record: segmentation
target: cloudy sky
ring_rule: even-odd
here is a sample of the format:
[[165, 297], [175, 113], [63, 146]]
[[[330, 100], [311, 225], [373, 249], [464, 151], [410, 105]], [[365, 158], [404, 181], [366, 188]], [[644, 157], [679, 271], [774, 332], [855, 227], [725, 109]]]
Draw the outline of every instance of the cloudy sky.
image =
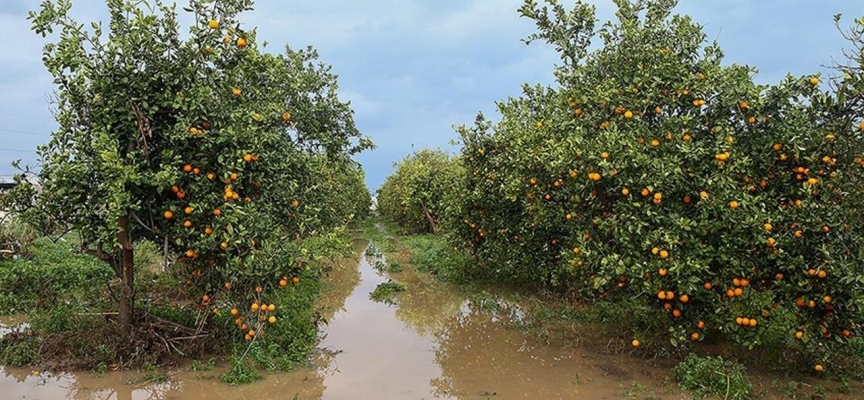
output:
[[[551, 68], [558, 56], [540, 41], [527, 47], [520, 40], [532, 32], [533, 24], [516, 13], [523, 0], [293, 0], [256, 0], [256, 10], [242, 18], [250, 26], [258, 26], [259, 38], [273, 44], [290, 43], [294, 48], [312, 44], [340, 77], [340, 96], [352, 102], [359, 128], [375, 142], [378, 148], [357, 157], [367, 171], [367, 184], [374, 191], [390, 171], [393, 163], [418, 148], [431, 147], [454, 148], [448, 143], [456, 138], [452, 125], [470, 124], [478, 111], [493, 115], [494, 101], [518, 95], [523, 82], [552, 84]], [[796, 75], [827, 71], [822, 68], [848, 47], [833, 25], [832, 14], [843, 13], [845, 22], [864, 15], [862, 0], [680, 0], [677, 12], [689, 14], [704, 26], [709, 38], [718, 40], [726, 53], [727, 61], [755, 66], [761, 71], [756, 80], [765, 83], [776, 82], [789, 72]], [[42, 0], [1, 0], [0, 5], [0, 139], [0, 176], [12, 174], [11, 161], [35, 162], [34, 146], [45, 142], [54, 126], [46, 99], [52, 90], [51, 81], [40, 60], [44, 39], [30, 31], [25, 17], [28, 10], [35, 9]], [[73, 0], [73, 15], [81, 22], [107, 19], [103, 0]], [[611, 19], [614, 6], [612, 0], [594, 0], [601, 20]]]

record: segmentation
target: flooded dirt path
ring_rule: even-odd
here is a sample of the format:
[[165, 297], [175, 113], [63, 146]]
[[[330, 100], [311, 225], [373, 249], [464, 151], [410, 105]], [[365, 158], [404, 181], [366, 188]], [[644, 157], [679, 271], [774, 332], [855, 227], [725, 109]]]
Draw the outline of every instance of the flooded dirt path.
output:
[[[50, 375], [9, 368], [0, 372], [0, 399], [160, 399], [521, 399], [673, 399], [690, 398], [674, 385], [663, 381], [669, 370], [652, 368], [643, 360], [625, 355], [609, 355], [586, 351], [570, 345], [540, 342], [518, 326], [519, 308], [495, 306], [471, 301], [458, 289], [406, 268], [403, 272], [383, 273], [374, 268], [389, 263], [382, 255], [366, 256], [369, 242], [357, 242], [359, 262], [336, 265], [326, 283], [321, 304], [321, 313], [330, 323], [323, 329], [320, 350], [311, 367], [285, 374], [270, 374], [260, 381], [233, 388], [219, 381], [225, 367], [186, 369], [166, 372], [159, 377], [143, 372], [109, 372], [99, 375], [90, 372]], [[391, 279], [403, 285], [406, 291], [395, 294], [391, 303], [370, 300], [370, 291]]]

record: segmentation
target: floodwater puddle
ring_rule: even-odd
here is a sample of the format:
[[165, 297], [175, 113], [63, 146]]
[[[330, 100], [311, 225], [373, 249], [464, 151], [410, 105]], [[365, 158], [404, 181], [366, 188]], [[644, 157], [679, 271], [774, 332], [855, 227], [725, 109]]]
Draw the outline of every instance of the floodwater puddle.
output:
[[[685, 393], [662, 381], [668, 376], [668, 368], [650, 368], [643, 360], [625, 355], [611, 355], [584, 351], [572, 345], [540, 342], [518, 326], [519, 310], [509, 307], [488, 307], [469, 301], [461, 291], [410, 270], [389, 274], [373, 268], [384, 259], [366, 255], [368, 241], [356, 245], [359, 261], [334, 266], [322, 295], [321, 314], [330, 322], [322, 331], [322, 337], [313, 366], [290, 373], [272, 374], [255, 383], [232, 388], [219, 380], [225, 366], [206, 371], [177, 370], [166, 372], [157, 380], [143, 372], [37, 374], [33, 371], [10, 368], [0, 370], [0, 396], [4, 399], [117, 399], [356, 399], [551, 399], [688, 398]], [[395, 295], [394, 303], [372, 301], [369, 294], [380, 284], [391, 279], [402, 284], [406, 290]], [[6, 325], [15, 321], [0, 321]]]

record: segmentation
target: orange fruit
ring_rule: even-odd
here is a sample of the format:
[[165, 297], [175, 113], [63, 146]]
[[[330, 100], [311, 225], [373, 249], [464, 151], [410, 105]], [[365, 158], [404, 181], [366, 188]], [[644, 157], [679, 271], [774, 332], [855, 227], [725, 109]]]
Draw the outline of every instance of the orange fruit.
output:
[[192, 222], [188, 220], [185, 220], [183, 224], [184, 227], [189, 228], [192, 226]]
[[809, 82], [810, 84], [815, 86], [815, 85], [819, 84], [819, 79], [816, 77], [811, 77], [809, 80]]
[[758, 323], [757, 319], [754, 318], [749, 320], [749, 326], [751, 327], [755, 327], [759, 324]]
[[259, 304], [258, 303], [254, 303], [250, 306], [250, 310], [253, 312], [258, 312], [260, 308]]
[[823, 297], [823, 301], [827, 304], [830, 304], [832, 301], [833, 300], [831, 296], [829, 295], [827, 295]]
[[713, 285], [709, 282], [705, 282], [703, 285], [703, 288], [706, 290], [711, 290]]
[[773, 228], [772, 224], [768, 223], [765, 223], [763, 227], [764, 227], [765, 230], [771, 232]]
[[729, 205], [730, 208], [734, 209], [738, 208], [739, 204], [737, 201], [734, 200], [730, 202]]
[[246, 154], [243, 156], [243, 160], [248, 163], [249, 161], [250, 163], [253, 159], [253, 156], [250, 154]]
[[229, 247], [228, 243], [224, 242], [223, 241], [220, 245], [221, 248], [223, 249], [227, 249]]
[[666, 269], [665, 268], [661, 268], [658, 272], [661, 277], [665, 277], [667, 274], [668, 273]]
[[634, 339], [631, 343], [631, 345], [635, 348], [636, 348], [640, 347], [641, 344], [639, 340]]
[[702, 320], [698, 321], [697, 326], [698, 329], [704, 329], [706, 325], [705, 325], [704, 321], [700, 321]]
[[627, 119], [632, 119], [633, 117], [633, 112], [628, 110], [629, 111], [624, 112], [624, 118]]
[[184, 213], [188, 215], [191, 215], [193, 213], [193, 209], [191, 207], [187, 207], [184, 209]]
[[221, 214], [221, 210], [217, 208], [215, 209], [214, 209], [212, 213], [216, 216], [220, 216]]
[[699, 340], [700, 336], [698, 332], [694, 332], [691, 334], [691, 338], [694, 342], [695, 341]]
[[733, 281], [733, 285], [736, 287], [740, 287], [741, 285], [741, 280], [738, 278], [734, 278]]
[[225, 282], [224, 287], [226, 288], [224, 289], [230, 290], [232, 286], [231, 282]]
[[784, 279], [784, 275], [781, 273], [777, 273], [775, 276], [776, 280], [782, 280]]
[[678, 318], [681, 316], [681, 311], [677, 309], [674, 309], [672, 313], [673, 313], [673, 317]]
[[163, 214], [163, 216], [164, 218], [169, 220], [173, 218], [173, 212], [169, 210], [166, 210]]
[[275, 316], [271, 316], [268, 318], [268, 322], [271, 324], [274, 324], [276, 322], [276, 318]]
[[242, 38], [238, 38], [236, 42], [237, 46], [242, 49], [247, 47], [248, 42], [247, 41], [245, 38], [241, 37]]
[[658, 147], [660, 144], [659, 140], [655, 139], [652, 139], [651, 142], [651, 146], [656, 147]]
[[821, 364], [817, 364], [814, 366], [814, 370], [817, 372], [822, 372], [824, 369], [822, 365]]
[[743, 289], [741, 288], [737, 288], [733, 290], [736, 297], [739, 297], [743, 295]]
[[257, 286], [255, 290], [255, 292], [260, 294], [261, 293], [263, 292], [263, 288], [261, 286]]
[[795, 334], [796, 339], [802, 340], [804, 333], [801, 331], [797, 331]]
[[254, 337], [256, 333], [255, 331], [250, 329], [247, 334], [251, 337]]
[[667, 258], [669, 255], [668, 251], [664, 250], [661, 250], [659, 253], [660, 258], [663, 259]]
[[292, 278], [292, 283], [296, 284], [299, 283], [300, 279], [300, 278], [296, 276]]
[[820, 270], [817, 275], [819, 279], [825, 279], [827, 276], [827, 272], [824, 270]]
[[816, 270], [811, 268], [807, 272], [808, 276], [812, 277], [816, 275]]
[[679, 301], [682, 303], [686, 303], [685, 304], [689, 302], [689, 296], [690, 295], [684, 294], [679, 297]]
[[212, 228], [208, 226], [209, 227], [205, 227], [204, 232], [204, 233], [208, 235], [212, 234]]
[[208, 180], [213, 180], [215, 178], [215, 174], [211, 172], [212, 173], [207, 173], [206, 177], [207, 177]]
[[208, 23], [208, 27], [211, 29], [215, 30], [219, 28], [219, 22], [216, 20], [210, 20]]
[[276, 308], [275, 304], [271, 304], [267, 306], [267, 311], [274, 312]]
[[182, 169], [183, 169], [184, 172], [191, 172], [193, 168], [190, 164], [185, 164], [187, 165], [184, 165]]
[[230, 312], [231, 315], [233, 316], [237, 316], [239, 314], [239, 310], [235, 308], [232, 308]]
[[728, 289], [726, 292], [727, 297], [735, 297], [735, 293], [734, 289]]

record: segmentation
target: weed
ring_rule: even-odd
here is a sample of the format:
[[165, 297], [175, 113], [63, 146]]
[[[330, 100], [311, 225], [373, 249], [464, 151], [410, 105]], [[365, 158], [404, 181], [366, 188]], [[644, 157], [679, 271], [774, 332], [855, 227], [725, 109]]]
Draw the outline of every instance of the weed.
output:
[[398, 283], [392, 281], [385, 282], [378, 285], [373, 292], [370, 293], [370, 297], [373, 301], [380, 302], [384, 302], [388, 304], [392, 304], [395, 302], [393, 296], [397, 293], [402, 292], [405, 290], [404, 286]]
[[262, 375], [259, 373], [246, 362], [234, 356], [231, 361], [231, 367], [229, 371], [221, 376], [222, 381], [231, 385], [247, 384], [262, 379]]
[[737, 400], [749, 399], [752, 386], [746, 373], [745, 367], [741, 364], [725, 360], [721, 357], [703, 357], [691, 353], [686, 359], [673, 368], [672, 372], [682, 388], [692, 391], [695, 397], [717, 396], [724, 399]]
[[13, 367], [23, 367], [31, 364], [37, 359], [38, 355], [31, 340], [26, 341], [12, 342], [0, 341], [0, 364]]

